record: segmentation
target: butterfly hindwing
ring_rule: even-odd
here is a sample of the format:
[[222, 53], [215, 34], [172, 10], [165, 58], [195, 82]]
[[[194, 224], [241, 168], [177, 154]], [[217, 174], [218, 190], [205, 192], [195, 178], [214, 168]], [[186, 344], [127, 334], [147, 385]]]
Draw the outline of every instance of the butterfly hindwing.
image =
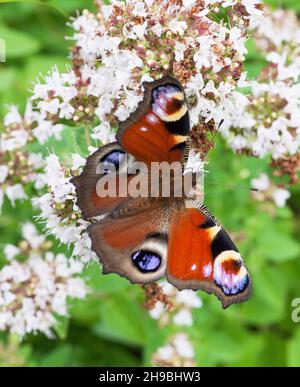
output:
[[169, 231], [169, 244], [168, 249], [167, 272], [168, 281], [180, 289], [190, 288], [195, 290], [202, 289], [209, 293], [213, 293], [219, 298], [224, 308], [233, 303], [245, 300], [250, 296], [251, 290], [251, 281], [246, 267], [235, 245], [221, 225], [209, 212], [203, 205], [199, 205], [196, 201], [188, 201], [187, 206], [177, 213], [173, 217]]
[[138, 160], [146, 163], [166, 161], [170, 162], [182, 160], [190, 128], [188, 110], [184, 92], [181, 84], [174, 78], [167, 76], [157, 81], [144, 83], [145, 91], [144, 98], [140, 103], [136, 111], [130, 115], [126, 121], [120, 123], [120, 128], [117, 134], [117, 139], [122, 148], [132, 155]]
[[92, 248], [100, 258], [103, 265], [103, 273], [116, 273], [128, 279], [133, 283], [148, 283], [157, 280], [165, 275], [167, 252], [167, 228], [169, 221], [169, 212], [160, 201], [154, 201], [150, 208], [144, 210], [142, 206], [139, 212], [137, 207], [134, 212], [123, 210], [120, 216], [120, 212], [116, 211], [117, 216], [109, 216], [101, 221], [94, 224], [89, 228], [89, 232], [92, 242]]

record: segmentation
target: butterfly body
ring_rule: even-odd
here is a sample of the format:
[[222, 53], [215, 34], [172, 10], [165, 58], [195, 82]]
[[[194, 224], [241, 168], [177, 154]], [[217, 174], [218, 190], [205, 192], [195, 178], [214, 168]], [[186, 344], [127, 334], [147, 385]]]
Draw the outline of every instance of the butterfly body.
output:
[[[124, 122], [120, 123], [120, 128], [117, 134], [117, 142], [102, 147], [87, 159], [87, 163], [81, 175], [73, 179], [77, 195], [77, 203], [85, 219], [91, 219], [100, 215], [104, 217], [90, 226], [88, 231], [92, 241], [92, 246], [103, 266], [103, 273], [117, 273], [135, 283], [143, 284], [155, 281], [163, 277], [179, 289], [201, 289], [214, 294], [221, 300], [223, 307], [247, 299], [251, 291], [251, 281], [245, 265], [236, 247], [221, 225], [199, 200], [191, 198], [188, 193], [195, 184], [195, 175], [183, 173], [188, 152], [189, 116], [184, 91], [180, 83], [168, 75], [160, 80], [145, 84], [145, 94], [136, 111]], [[173, 173], [165, 185], [161, 184], [165, 173], [158, 174], [155, 178], [151, 166], [165, 163], [167, 166], [179, 163], [179, 173]], [[97, 184], [105, 182], [108, 187], [113, 178], [117, 195], [110, 197], [101, 197], [104, 185], [98, 193]], [[142, 195], [129, 195], [129, 188], [133, 185], [137, 187], [139, 193], [144, 181], [151, 190], [144, 190]], [[145, 171], [139, 170], [128, 171], [135, 162], [143, 163], [148, 167]], [[107, 163], [116, 167], [115, 173], [109, 174]], [[105, 168], [97, 174], [97, 165], [101, 161]], [[183, 182], [178, 191], [174, 188], [179, 182]], [[119, 194], [125, 186], [127, 190], [124, 195]], [[169, 188], [165, 197], [163, 188]]]

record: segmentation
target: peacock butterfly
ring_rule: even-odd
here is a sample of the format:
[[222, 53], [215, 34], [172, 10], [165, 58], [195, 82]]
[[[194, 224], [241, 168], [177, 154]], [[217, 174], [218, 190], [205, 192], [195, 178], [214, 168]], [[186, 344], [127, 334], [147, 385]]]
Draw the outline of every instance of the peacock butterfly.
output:
[[[189, 149], [189, 136], [190, 128], [188, 108], [184, 91], [179, 81], [168, 75], [159, 80], [144, 83], [144, 97], [137, 109], [126, 121], [120, 123], [116, 142], [101, 147], [89, 157], [81, 175], [73, 178], [73, 183], [76, 187], [77, 203], [82, 213], [83, 218], [94, 220], [88, 230], [92, 243], [92, 249], [96, 252], [103, 267], [103, 273], [117, 273], [134, 283], [146, 284], [166, 276], [169, 282], [179, 289], [201, 289], [214, 294], [220, 299], [224, 308], [232, 304], [249, 298], [251, 291], [251, 280], [246, 267], [235, 245], [220, 224], [199, 199], [184, 194], [178, 198], [172, 190], [169, 197], [158, 196], [134, 197], [127, 195], [102, 196], [97, 189], [97, 184], [105, 179], [107, 184], [114, 179], [118, 193], [122, 186], [128, 187], [138, 173], [128, 174], [127, 165], [137, 161], [150, 165], [163, 162], [169, 163], [178, 162], [182, 164], [182, 177]], [[115, 168], [115, 173], [109, 173], [109, 164]], [[104, 167], [101, 171], [97, 170], [99, 163]]]

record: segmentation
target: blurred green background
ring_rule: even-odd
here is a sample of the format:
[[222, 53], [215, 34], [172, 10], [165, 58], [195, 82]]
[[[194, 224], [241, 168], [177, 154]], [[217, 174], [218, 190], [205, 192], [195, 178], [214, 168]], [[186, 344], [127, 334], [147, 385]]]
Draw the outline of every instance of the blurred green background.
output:
[[[271, 205], [254, 201], [247, 189], [230, 189], [226, 184], [250, 186], [250, 180], [268, 169], [268, 161], [232, 155], [219, 138], [215, 148], [211, 153], [208, 175], [206, 181], [206, 204], [236, 238], [253, 278], [254, 290], [252, 298], [244, 304], [232, 306], [224, 311], [215, 297], [200, 293], [204, 303], [203, 308], [193, 311], [194, 323], [192, 327], [182, 328], [172, 325], [161, 329], [143, 307], [143, 293], [141, 289], [114, 275], [102, 276], [96, 263], [86, 269], [92, 291], [85, 301], [76, 302], [71, 305], [71, 320], [62, 319], [57, 329], [57, 339], [49, 340], [42, 335], [28, 336], [21, 345], [14, 337], [0, 332], [0, 365], [31, 365], [130, 366], [149, 365], [152, 352], [165, 343], [171, 333], [184, 330], [189, 334], [195, 349], [197, 365], [240, 365], [300, 366], [300, 324], [291, 322], [292, 299], [300, 296], [300, 191], [299, 187], [294, 187], [287, 208], [276, 209]], [[0, 64], [0, 116], [4, 116], [6, 104], [16, 103], [23, 109], [34, 79], [39, 73], [44, 74], [55, 64], [63, 71], [68, 63], [68, 48], [73, 43], [63, 37], [72, 35], [72, 30], [66, 26], [67, 18], [83, 8], [93, 9], [93, 0], [0, 2], [0, 37], [7, 41], [7, 62]], [[6, 202], [0, 220], [1, 248], [6, 243], [18, 243], [22, 221], [32, 220], [33, 213], [29, 202], [23, 202], [12, 208]], [[63, 144], [53, 141], [41, 150], [45, 155], [51, 147], [62, 157], [74, 151], [74, 138], [66, 131]], [[254, 45], [249, 41], [249, 53], [246, 66], [252, 79], [258, 74], [265, 62], [255, 51]], [[294, 8], [300, 12], [300, 3], [291, 0], [267, 2], [280, 7]]]

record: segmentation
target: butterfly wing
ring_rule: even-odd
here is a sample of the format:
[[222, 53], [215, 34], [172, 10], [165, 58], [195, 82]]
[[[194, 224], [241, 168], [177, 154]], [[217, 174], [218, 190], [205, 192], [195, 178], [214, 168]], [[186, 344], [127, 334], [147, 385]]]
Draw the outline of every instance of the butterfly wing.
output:
[[145, 95], [137, 110], [124, 122], [120, 124], [120, 128], [117, 135], [118, 143], [109, 144], [100, 148], [87, 159], [87, 163], [81, 175], [76, 177], [72, 181], [76, 188], [77, 202], [84, 219], [110, 213], [119, 204], [124, 201], [124, 195], [113, 195], [101, 197], [97, 194], [97, 184], [105, 174], [97, 173], [98, 163], [107, 161], [115, 163], [118, 158], [118, 169], [116, 182], [117, 190], [127, 187], [131, 177], [122, 175], [121, 168], [123, 163], [120, 157], [131, 156], [131, 163], [135, 159], [148, 163], [158, 161], [182, 161], [188, 156], [187, 137], [189, 130], [189, 117], [184, 92], [180, 83], [174, 78], [168, 76], [156, 81], [145, 84]]
[[144, 98], [140, 103], [136, 111], [130, 115], [126, 121], [120, 123], [120, 128], [117, 134], [117, 140], [124, 150], [132, 155], [138, 160], [146, 163], [168, 161], [168, 162], [181, 161], [183, 157], [187, 139], [190, 129], [188, 109], [183, 88], [181, 84], [174, 78], [167, 76], [159, 80], [152, 82], [142, 84], [145, 88]]
[[103, 220], [90, 226], [89, 231], [93, 248], [103, 265], [103, 274], [116, 273], [128, 279], [133, 283], [143, 284], [155, 281], [166, 275], [169, 282], [179, 289], [189, 288], [215, 294], [221, 301], [224, 308], [232, 304], [249, 298], [251, 291], [251, 281], [246, 267], [236, 247], [224, 229], [205, 207], [194, 201], [189, 201], [187, 207], [183, 207], [181, 202], [174, 204], [175, 200], [171, 201], [167, 207], [166, 202], [160, 199], [138, 198], [132, 198], [118, 206], [112, 215], [108, 216]]
[[90, 226], [89, 232], [92, 242], [92, 247], [102, 261], [104, 273], [117, 273], [127, 278], [133, 283], [147, 283], [157, 280], [166, 274], [169, 281], [179, 289], [191, 288], [195, 290], [202, 289], [217, 296], [225, 307], [248, 298], [251, 291], [251, 281], [246, 267], [235, 245], [219, 223], [204, 207], [193, 201], [187, 201], [188, 206], [183, 206], [181, 201], [179, 205], [174, 198], [169, 200], [146, 198], [113, 197], [99, 198], [96, 187], [98, 180], [104, 178], [106, 174], [97, 174], [96, 169], [99, 162], [111, 161], [117, 164], [118, 168], [117, 180], [118, 184], [127, 187], [129, 177], [123, 177], [122, 173], [123, 163], [119, 156], [130, 154], [136, 159], [145, 163], [183, 161], [187, 148], [188, 135], [190, 130], [187, 105], [182, 85], [175, 79], [168, 76], [158, 81], [145, 84], [145, 95], [137, 110], [121, 125], [117, 135], [118, 144], [114, 143], [101, 148], [89, 158], [82, 174], [73, 179], [79, 203], [84, 219], [108, 213], [104, 219]]
[[[123, 206], [121, 213], [119, 212], [117, 217], [109, 216], [97, 223], [90, 226], [89, 232], [92, 242], [92, 248], [100, 258], [103, 265], [103, 273], [116, 273], [128, 279], [133, 283], [148, 283], [157, 280], [165, 275], [167, 252], [167, 230], [170, 216], [170, 212], [161, 200], [153, 200], [153, 202], [146, 210], [142, 202], [139, 211], [133, 202], [134, 211], [129, 210], [127, 205]], [[144, 199], [149, 203], [152, 199]], [[131, 199], [134, 202], [138, 199]]]
[[190, 288], [195, 290], [202, 289], [209, 293], [213, 293], [221, 300], [224, 309], [233, 303], [245, 300], [250, 297], [251, 289], [251, 281], [246, 267], [235, 245], [226, 232], [219, 223], [209, 212], [204, 206], [195, 201], [188, 201], [186, 207], [174, 214], [170, 225], [167, 267], [167, 280], [179, 289], [183, 289]]
[[[127, 187], [130, 177], [125, 174], [128, 163], [132, 162], [132, 157], [128, 156], [116, 141], [115, 142], [99, 148], [99, 149], [87, 158], [87, 162], [81, 174], [73, 178], [72, 182], [75, 186], [76, 190], [77, 204], [81, 211], [84, 219], [101, 215], [111, 212], [121, 203], [127, 198], [120, 195], [114, 195], [103, 197], [100, 196], [97, 190], [98, 185], [104, 177], [108, 187], [112, 181], [112, 186], [116, 188], [116, 192], [119, 192], [119, 187]], [[109, 175], [111, 166], [115, 168], [116, 174]]]

